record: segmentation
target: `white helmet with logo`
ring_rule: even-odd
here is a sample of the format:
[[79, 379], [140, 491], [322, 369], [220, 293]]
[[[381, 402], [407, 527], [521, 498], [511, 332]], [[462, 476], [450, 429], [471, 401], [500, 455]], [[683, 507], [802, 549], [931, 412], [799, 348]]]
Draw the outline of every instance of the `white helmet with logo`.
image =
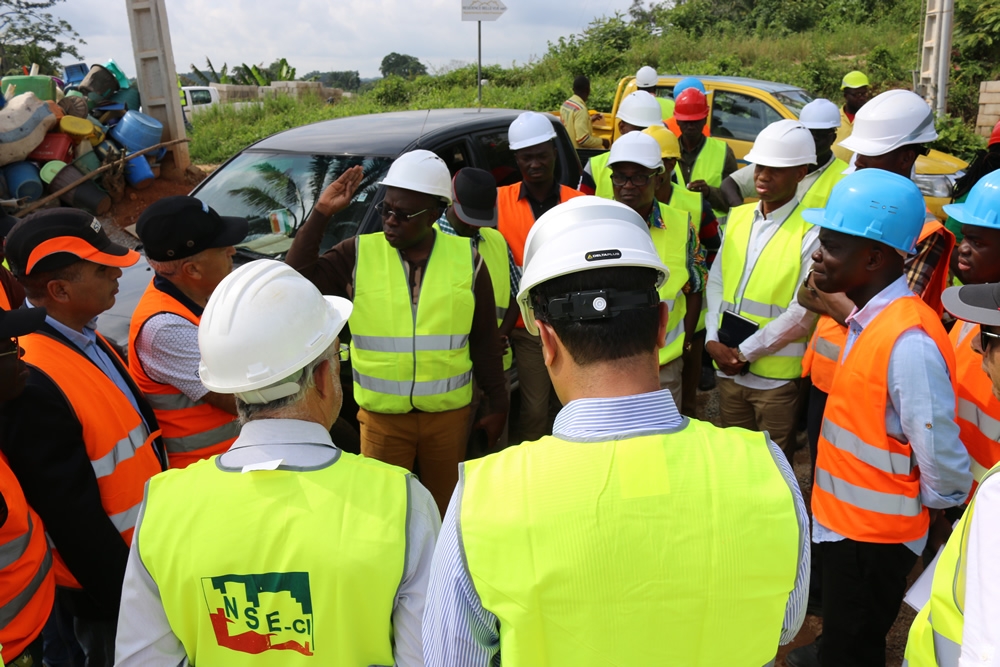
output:
[[206, 305], [198, 330], [201, 359], [198, 376], [209, 391], [236, 395], [247, 403], [263, 404], [298, 393], [302, 379], [300, 371], [326, 351], [345, 325], [352, 311], [352, 302], [342, 298], [322, 295], [312, 283], [285, 263], [272, 260], [256, 260], [238, 268], [220, 282]]
[[644, 66], [638, 70], [635, 77], [637, 87], [641, 89], [652, 88], [657, 87], [659, 78], [655, 69], [649, 66]]
[[[634, 163], [652, 169], [662, 170], [663, 166], [660, 145], [656, 139], [644, 132], [632, 132], [621, 137], [612, 146], [607, 164], [610, 166], [617, 163], [625, 162]], [[664, 128], [664, 132], [670, 132]]]
[[[668, 270], [658, 255], [645, 222], [633, 209], [621, 203], [593, 196], [576, 197], [557, 206], [539, 217], [529, 232], [524, 248], [524, 271], [517, 299], [527, 330], [534, 335], [538, 334], [530, 296], [531, 289], [551, 279], [570, 274], [594, 269], [626, 266], [652, 268], [658, 272], [657, 289], [668, 278]], [[593, 308], [599, 311], [605, 309], [595, 302]], [[614, 309], [614, 303], [603, 305]]]

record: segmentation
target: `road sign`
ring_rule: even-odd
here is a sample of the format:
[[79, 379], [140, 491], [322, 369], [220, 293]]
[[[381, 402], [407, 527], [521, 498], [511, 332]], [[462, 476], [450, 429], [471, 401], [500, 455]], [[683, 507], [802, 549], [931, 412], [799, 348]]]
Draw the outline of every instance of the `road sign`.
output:
[[462, 21], [496, 21], [507, 9], [501, 0], [462, 0]]

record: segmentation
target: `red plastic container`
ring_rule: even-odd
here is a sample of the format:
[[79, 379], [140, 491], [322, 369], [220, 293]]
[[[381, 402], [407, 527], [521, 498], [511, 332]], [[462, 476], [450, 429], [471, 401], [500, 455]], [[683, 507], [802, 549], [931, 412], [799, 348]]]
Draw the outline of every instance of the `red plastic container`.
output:
[[66, 162], [72, 162], [70, 154], [73, 144], [72, 138], [68, 135], [56, 132], [47, 133], [42, 143], [28, 156], [28, 160], [43, 162], [55, 160]]

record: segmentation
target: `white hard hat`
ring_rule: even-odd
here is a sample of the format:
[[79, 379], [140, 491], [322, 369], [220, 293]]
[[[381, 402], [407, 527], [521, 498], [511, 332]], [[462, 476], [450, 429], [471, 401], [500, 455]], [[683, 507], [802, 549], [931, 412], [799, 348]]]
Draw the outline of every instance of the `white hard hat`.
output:
[[815, 144], [812, 135], [798, 120], [783, 119], [772, 123], [759, 133], [750, 152], [745, 157], [746, 161], [763, 166], [778, 167], [792, 167], [817, 163]]
[[839, 109], [836, 104], [826, 99], [819, 98], [810, 102], [803, 107], [799, 115], [799, 121], [808, 129], [829, 129], [841, 127], [841, 114]]
[[851, 135], [839, 143], [843, 148], [865, 156], [880, 156], [906, 145], [928, 143], [938, 138], [933, 111], [923, 99], [911, 91], [897, 89], [884, 92], [867, 102], [856, 114]]
[[656, 287], [660, 287], [667, 278], [668, 270], [658, 255], [645, 222], [631, 207], [608, 199], [592, 196], [580, 196], [558, 205], [538, 218], [529, 233], [524, 248], [524, 270], [517, 299], [527, 330], [534, 335], [538, 334], [529, 293], [533, 287], [560, 276], [593, 269], [628, 266], [652, 268], [658, 272]]
[[644, 66], [638, 70], [635, 76], [636, 86], [641, 89], [657, 87], [659, 78], [655, 69], [649, 66]]
[[619, 138], [613, 145], [607, 162], [608, 166], [618, 163], [627, 162], [633, 163], [653, 169], [663, 169], [660, 145], [655, 138], [643, 132], [632, 132]]
[[626, 96], [618, 108], [617, 118], [631, 125], [644, 128], [663, 123], [661, 108], [655, 97], [644, 91], [636, 91]]
[[509, 145], [511, 150], [517, 150], [544, 143], [553, 139], [557, 136], [553, 126], [547, 115], [535, 112], [530, 111], [520, 114], [512, 123], [508, 132]]
[[451, 175], [444, 161], [431, 151], [420, 149], [402, 154], [394, 160], [381, 184], [435, 196], [451, 205]]
[[239, 267], [219, 283], [205, 307], [199, 327], [200, 379], [209, 391], [226, 394], [235, 394], [247, 403], [262, 404], [292, 395], [300, 389], [298, 373], [327, 350], [347, 322], [353, 307], [351, 302], [342, 298], [322, 295], [312, 283], [285, 263], [272, 260], [257, 260]]

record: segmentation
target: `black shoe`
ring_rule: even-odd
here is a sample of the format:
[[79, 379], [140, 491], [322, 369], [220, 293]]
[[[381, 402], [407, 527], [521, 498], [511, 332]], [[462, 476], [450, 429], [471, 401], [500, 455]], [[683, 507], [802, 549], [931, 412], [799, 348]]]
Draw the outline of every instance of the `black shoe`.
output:
[[701, 377], [697, 388], [702, 391], [710, 391], [716, 387], [716, 374], [714, 368], [703, 366], [701, 370]]
[[788, 667], [820, 667], [819, 652], [819, 647], [818, 643], [814, 642], [813, 643], [794, 649], [785, 656], [785, 662]]

